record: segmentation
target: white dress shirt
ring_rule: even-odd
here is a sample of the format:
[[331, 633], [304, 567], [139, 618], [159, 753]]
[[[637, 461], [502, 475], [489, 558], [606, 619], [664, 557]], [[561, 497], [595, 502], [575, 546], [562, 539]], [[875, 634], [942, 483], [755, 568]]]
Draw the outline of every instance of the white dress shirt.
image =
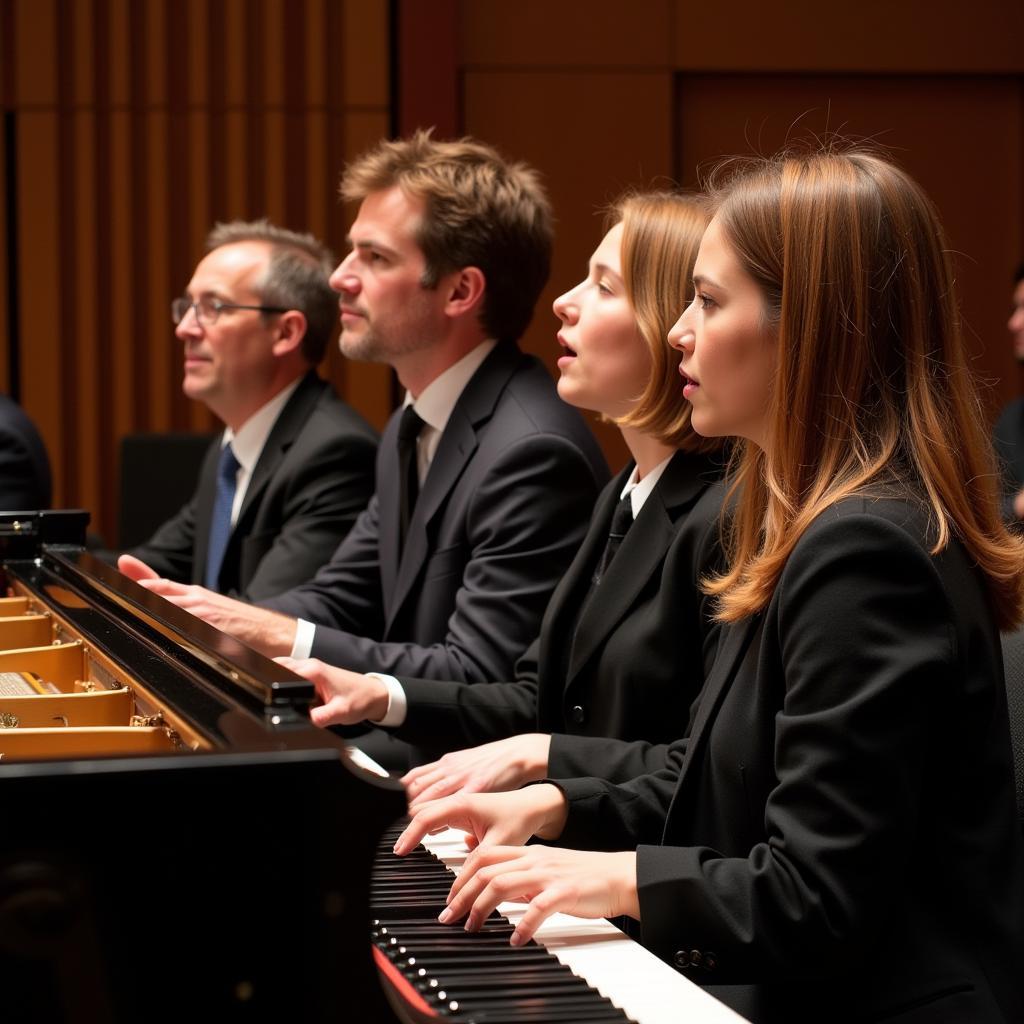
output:
[[[422, 487], [439, 444], [441, 436], [458, 400], [466, 386], [494, 347], [495, 340], [485, 340], [434, 379], [415, 399], [407, 391], [403, 405], [412, 405], [424, 423], [417, 440], [417, 471], [419, 482]], [[315, 624], [299, 618], [291, 654], [292, 658], [306, 658], [310, 656], [315, 636]], [[401, 721], [405, 716], [405, 695], [402, 691]]]
[[235, 434], [230, 427], [226, 428], [221, 440], [221, 449], [230, 442], [239, 467], [236, 476], [236, 489], [231, 512], [231, 527], [235, 526], [255, 467], [273, 427], [285, 405], [298, 386], [298, 378], [277, 394], [246, 421]]

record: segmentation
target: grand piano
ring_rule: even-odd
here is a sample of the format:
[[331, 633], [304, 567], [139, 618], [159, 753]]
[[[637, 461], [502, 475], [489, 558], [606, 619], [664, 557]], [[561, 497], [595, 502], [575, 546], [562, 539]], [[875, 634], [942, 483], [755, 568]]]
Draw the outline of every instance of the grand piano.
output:
[[463, 1022], [655, 1020], [657, 1013], [630, 1016], [573, 974], [570, 947], [606, 952], [625, 975], [623, 950], [632, 947], [648, 974], [641, 984], [645, 998], [662, 985], [656, 1004], [697, 1023], [740, 1019], [606, 924], [581, 923], [583, 939], [574, 944], [561, 922], [548, 925], [558, 959], [539, 945], [510, 949], [501, 919], [481, 939], [432, 924], [464, 847], [458, 838], [443, 837], [405, 862], [387, 852], [406, 809], [402, 787], [307, 720], [313, 686], [122, 576], [84, 550], [87, 512], [0, 513], [0, 618], [0, 1019], [11, 1024], [234, 1021], [422, 1022], [442, 1017]]

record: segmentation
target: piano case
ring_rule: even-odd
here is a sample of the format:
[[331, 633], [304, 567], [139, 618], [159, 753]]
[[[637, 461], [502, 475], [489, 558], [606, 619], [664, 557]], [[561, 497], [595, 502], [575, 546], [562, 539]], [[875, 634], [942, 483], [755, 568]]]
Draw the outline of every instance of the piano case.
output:
[[402, 788], [357, 768], [336, 738], [307, 722], [313, 686], [128, 580], [84, 550], [85, 512], [0, 514], [0, 557], [13, 600], [0, 602], [0, 648], [7, 618], [12, 649], [0, 652], [0, 672], [21, 673], [43, 693], [0, 697], [0, 1013], [4, 1022], [276, 1021], [388, 1022], [419, 1018], [392, 1006], [380, 987], [369, 944], [368, 883], [379, 836], [406, 810]]

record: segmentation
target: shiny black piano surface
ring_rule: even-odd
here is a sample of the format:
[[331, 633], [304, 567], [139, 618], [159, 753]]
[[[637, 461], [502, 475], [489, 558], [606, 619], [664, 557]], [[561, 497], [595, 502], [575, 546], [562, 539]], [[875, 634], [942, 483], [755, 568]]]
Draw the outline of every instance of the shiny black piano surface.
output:
[[261, 656], [127, 580], [83, 550], [85, 513], [37, 513], [0, 515], [0, 556], [9, 586], [49, 609], [90, 649], [101, 651], [171, 716], [190, 725], [199, 743], [157, 756], [97, 757], [0, 764], [0, 1019], [5, 1022], [294, 1021], [396, 1021], [378, 982], [369, 947], [368, 879], [379, 836], [406, 808], [399, 784], [374, 778], [351, 764], [340, 742], [307, 722], [313, 688]]

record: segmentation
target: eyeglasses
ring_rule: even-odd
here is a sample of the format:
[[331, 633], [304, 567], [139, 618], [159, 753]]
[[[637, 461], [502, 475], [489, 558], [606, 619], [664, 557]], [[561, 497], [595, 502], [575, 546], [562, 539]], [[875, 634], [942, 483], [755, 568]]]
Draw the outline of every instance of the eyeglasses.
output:
[[227, 310], [255, 310], [265, 313], [280, 313], [287, 312], [287, 308], [225, 302], [211, 296], [204, 296], [195, 301], [187, 297], [180, 297], [173, 300], [171, 304], [171, 317], [173, 324], [177, 325], [184, 319], [190, 308], [194, 311], [197, 320], [200, 324], [209, 325], [216, 323], [222, 311]]

